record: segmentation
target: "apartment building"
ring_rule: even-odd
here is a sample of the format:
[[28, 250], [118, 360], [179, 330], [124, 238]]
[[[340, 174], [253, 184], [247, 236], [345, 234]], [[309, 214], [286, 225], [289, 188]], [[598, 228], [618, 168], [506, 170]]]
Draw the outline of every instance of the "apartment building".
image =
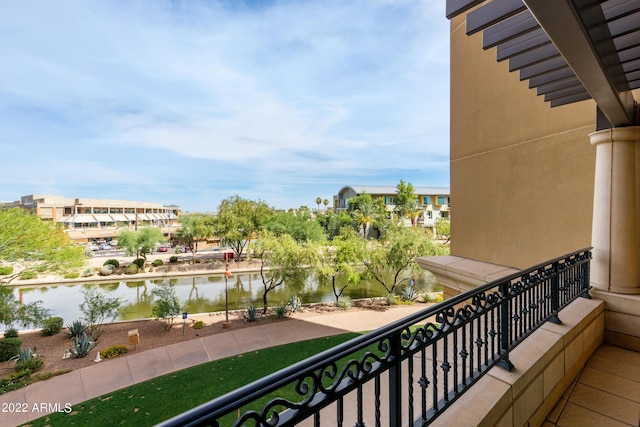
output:
[[5, 207], [16, 207], [31, 210], [42, 219], [58, 224], [68, 233], [72, 240], [77, 242], [104, 241], [109, 241], [117, 236], [119, 230], [150, 226], [162, 228], [165, 234], [170, 233], [171, 228], [179, 224], [177, 220], [181, 213], [180, 206], [149, 202], [84, 198], [66, 198], [61, 195], [45, 195], [33, 194], [20, 197], [20, 200], [4, 204]]
[[[422, 214], [418, 221], [425, 227], [433, 227], [437, 218], [450, 218], [451, 206], [450, 189], [447, 187], [414, 187], [414, 192], [418, 197], [418, 201], [422, 210]], [[374, 186], [352, 185], [344, 185], [334, 198], [334, 208], [336, 211], [348, 208], [349, 199], [361, 194], [369, 194], [374, 199], [382, 199], [385, 207], [390, 213], [395, 209], [397, 193], [397, 188], [394, 186]]]

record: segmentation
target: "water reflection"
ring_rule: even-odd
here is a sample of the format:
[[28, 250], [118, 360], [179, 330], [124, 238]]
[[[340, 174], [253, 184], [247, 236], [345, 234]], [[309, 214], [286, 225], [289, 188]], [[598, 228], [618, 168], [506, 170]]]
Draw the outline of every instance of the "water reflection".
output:
[[[109, 297], [120, 297], [123, 301], [121, 313], [118, 320], [131, 320], [151, 317], [152, 308], [154, 303], [153, 289], [162, 283], [173, 283], [176, 287], [176, 293], [183, 305], [183, 310], [190, 313], [216, 312], [225, 310], [225, 282], [223, 273], [209, 276], [188, 276], [160, 279], [113, 282], [15, 288], [14, 292], [25, 303], [41, 300], [54, 316], [61, 316], [66, 325], [81, 317], [79, 306], [83, 300], [83, 289], [97, 287]], [[336, 301], [330, 280], [318, 280], [313, 274], [308, 277], [290, 281], [270, 292], [268, 296], [268, 304], [272, 306], [285, 303], [295, 293], [303, 303], [328, 302]], [[255, 272], [236, 273], [228, 279], [229, 310], [245, 309], [251, 304], [262, 307], [263, 286], [259, 273]], [[379, 283], [363, 282], [357, 286], [347, 286], [342, 295], [355, 299], [385, 296], [386, 291]], [[427, 273], [426, 277], [417, 279], [415, 285], [416, 290], [425, 289], [436, 292], [441, 289], [431, 274]], [[343, 282], [338, 280], [337, 286], [344, 286]]]

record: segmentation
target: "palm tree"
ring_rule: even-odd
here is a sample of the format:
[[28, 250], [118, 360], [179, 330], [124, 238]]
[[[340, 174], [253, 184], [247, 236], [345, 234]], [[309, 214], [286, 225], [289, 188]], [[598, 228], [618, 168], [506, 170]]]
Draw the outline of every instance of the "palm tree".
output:
[[324, 199], [323, 202], [323, 203], [325, 207], [324, 209], [325, 211], [326, 212], [328, 204], [329, 204], [329, 200], [328, 199]]
[[319, 212], [320, 206], [321, 202], [322, 204], [322, 199], [321, 197], [317, 197], [316, 200], [315, 200], [318, 207], [317, 209]]
[[403, 208], [405, 214], [411, 221], [413, 228], [417, 228], [417, 220], [419, 216], [422, 211], [419, 203], [417, 199], [410, 199]]
[[377, 215], [378, 213], [375, 205], [371, 202], [363, 202], [359, 207], [354, 213], [356, 220], [362, 224], [363, 228], [363, 238], [366, 240], [369, 228], [371, 225], [375, 224]]

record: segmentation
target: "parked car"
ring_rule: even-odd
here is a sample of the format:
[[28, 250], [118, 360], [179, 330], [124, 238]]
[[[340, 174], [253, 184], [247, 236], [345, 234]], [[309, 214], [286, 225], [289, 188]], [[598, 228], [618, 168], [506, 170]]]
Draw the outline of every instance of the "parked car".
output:
[[100, 250], [99, 246], [95, 244], [90, 244], [89, 243], [88, 248], [93, 251], [97, 251]]
[[106, 243], [102, 244], [99, 247], [100, 250], [111, 250], [112, 248], [113, 247], [109, 244]]
[[168, 251], [168, 247], [163, 245], [157, 247], [157, 252], [166, 252]]

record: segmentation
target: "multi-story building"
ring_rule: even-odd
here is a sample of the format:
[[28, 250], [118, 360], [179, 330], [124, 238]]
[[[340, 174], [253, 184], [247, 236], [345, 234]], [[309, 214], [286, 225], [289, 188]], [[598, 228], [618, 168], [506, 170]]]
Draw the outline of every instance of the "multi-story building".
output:
[[69, 198], [59, 195], [27, 195], [12, 203], [4, 203], [5, 207], [18, 207], [32, 211], [43, 220], [51, 221], [55, 224], [61, 224], [72, 240], [80, 243], [94, 241], [109, 241], [117, 236], [118, 232], [123, 229], [135, 229], [139, 227], [152, 226], [162, 228], [166, 235], [171, 233], [171, 228], [178, 224], [177, 219], [181, 213], [180, 207], [173, 205], [164, 205], [159, 203], [105, 199]]
[[[449, 218], [451, 209], [450, 189], [447, 187], [414, 187], [414, 193], [418, 198], [418, 202], [422, 210], [422, 214], [419, 219], [424, 227], [433, 227], [437, 218]], [[391, 213], [394, 209], [396, 204], [397, 190], [396, 186], [381, 186], [345, 185], [334, 198], [334, 208], [336, 211], [348, 208], [349, 199], [361, 194], [368, 194], [374, 199], [382, 199], [385, 207]]]

